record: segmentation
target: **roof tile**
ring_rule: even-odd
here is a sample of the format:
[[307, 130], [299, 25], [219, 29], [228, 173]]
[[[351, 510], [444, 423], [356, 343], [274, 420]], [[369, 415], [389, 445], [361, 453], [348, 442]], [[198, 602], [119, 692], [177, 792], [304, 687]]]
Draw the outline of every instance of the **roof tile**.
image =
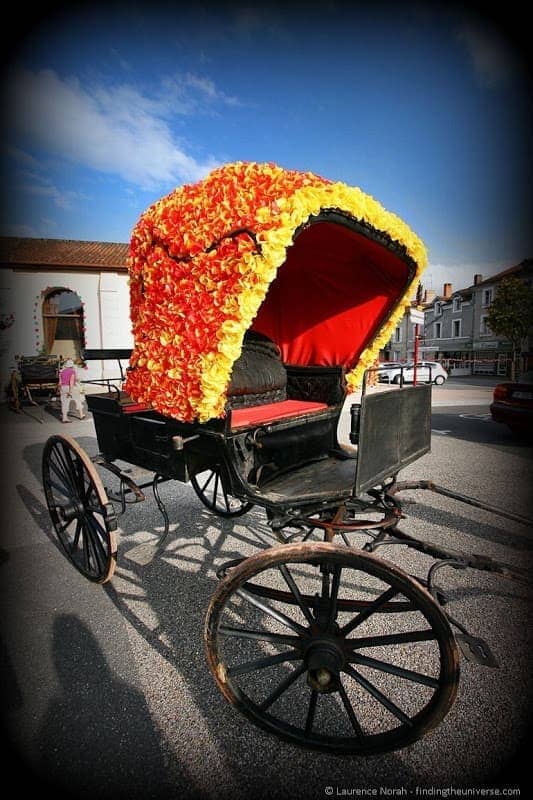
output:
[[121, 271], [126, 271], [129, 247], [127, 243], [28, 238], [8, 237], [0, 237], [0, 264], [5, 265], [39, 267], [47, 266], [115, 269]]

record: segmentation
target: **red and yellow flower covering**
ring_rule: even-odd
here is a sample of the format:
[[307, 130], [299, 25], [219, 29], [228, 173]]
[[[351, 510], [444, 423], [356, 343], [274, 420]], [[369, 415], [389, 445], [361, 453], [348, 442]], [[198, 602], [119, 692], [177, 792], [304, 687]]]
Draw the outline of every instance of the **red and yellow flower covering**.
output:
[[[346, 364], [348, 389], [356, 388], [402, 316], [427, 261], [424, 245], [405, 223], [359, 189], [328, 180], [311, 173], [287, 170], [275, 165], [239, 162], [219, 167], [198, 184], [182, 186], [152, 205], [141, 217], [132, 234], [130, 250], [130, 293], [134, 346], [125, 387], [135, 401], [148, 405], [164, 414], [187, 422], [223, 416], [232, 368], [241, 351], [243, 336], [255, 319], [280, 268], [287, 261], [295, 232], [312, 217], [330, 209], [370, 226], [401, 245], [416, 267], [411, 279], [386, 307], [387, 318], [372, 337], [362, 338], [355, 362]], [[374, 253], [369, 255], [361, 281], [375, 262]], [[284, 314], [298, 315], [300, 309], [291, 307]], [[352, 284], [358, 280], [356, 264]]]

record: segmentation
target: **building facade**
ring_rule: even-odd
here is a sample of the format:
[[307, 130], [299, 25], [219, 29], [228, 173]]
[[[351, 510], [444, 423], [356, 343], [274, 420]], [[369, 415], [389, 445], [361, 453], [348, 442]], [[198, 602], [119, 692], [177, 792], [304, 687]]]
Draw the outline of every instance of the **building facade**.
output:
[[117, 373], [116, 363], [89, 362], [81, 368], [81, 352], [83, 348], [131, 348], [133, 344], [129, 314], [129, 298], [127, 264], [128, 245], [124, 243], [89, 242], [5, 237], [0, 240], [0, 382], [5, 386], [16, 364], [16, 357], [49, 354], [72, 358], [80, 364], [80, 378], [85, 379], [101, 378]]
[[[455, 292], [450, 284], [444, 284], [442, 295], [436, 296], [426, 307], [420, 352], [422, 357], [429, 360], [438, 360], [453, 374], [481, 374], [509, 376], [512, 351], [511, 343], [506, 338], [495, 336], [488, 326], [488, 314], [499, 285], [505, 278], [516, 277], [523, 281], [530, 289], [533, 285], [533, 260], [529, 259], [485, 280], [480, 274], [475, 275], [473, 285]], [[532, 346], [531, 335], [522, 342], [522, 370], [530, 368]]]

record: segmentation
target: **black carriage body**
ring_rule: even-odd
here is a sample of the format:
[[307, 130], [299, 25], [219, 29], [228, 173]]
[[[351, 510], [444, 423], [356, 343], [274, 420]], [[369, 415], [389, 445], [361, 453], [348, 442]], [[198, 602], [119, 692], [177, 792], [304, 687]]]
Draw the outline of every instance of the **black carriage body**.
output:
[[306, 508], [361, 495], [430, 450], [430, 423], [431, 387], [427, 385], [389, 389], [375, 394], [363, 394], [353, 437], [358, 446], [349, 450], [338, 443], [338, 426], [345, 398], [343, 368], [293, 368], [288, 369], [288, 397], [295, 403], [293, 415], [275, 419], [276, 403], [247, 409], [228, 407], [225, 419], [202, 424], [181, 422], [133, 403], [127, 394], [117, 391], [87, 396], [88, 405], [93, 414], [100, 452], [107, 462], [124, 461], [170, 479], [186, 482], [205, 470], [222, 469], [226, 492], [246, 501], [283, 512], [290, 508]]
[[[88, 408], [93, 414], [99, 449], [104, 459], [109, 462], [120, 460], [172, 479], [187, 482], [192, 476], [218, 465], [223, 465], [228, 489], [233, 495], [257, 500], [258, 487], [273, 475], [285, 474], [300, 465], [321, 460], [338, 449], [337, 428], [345, 393], [342, 368], [288, 368], [288, 400], [295, 403], [294, 415], [276, 420], [277, 403], [248, 407], [253, 412], [262, 409], [263, 422], [246, 422], [246, 406], [234, 410], [229, 403], [225, 419], [213, 420], [203, 424], [182, 422], [135, 404], [125, 392], [113, 390], [104, 393], [87, 395]], [[300, 411], [308, 405], [312, 407], [310, 411]]]
[[212, 459], [212, 455], [205, 450], [199, 439], [195, 442], [194, 453], [190, 446], [184, 451], [183, 440], [195, 435], [195, 425], [180, 422], [149, 409], [139, 409], [125, 392], [111, 391], [107, 393], [87, 395], [88, 408], [93, 414], [98, 443], [101, 454], [106, 461], [111, 462], [118, 460], [132, 464], [165, 477], [185, 482], [189, 480], [192, 468], [193, 472], [205, 469]]

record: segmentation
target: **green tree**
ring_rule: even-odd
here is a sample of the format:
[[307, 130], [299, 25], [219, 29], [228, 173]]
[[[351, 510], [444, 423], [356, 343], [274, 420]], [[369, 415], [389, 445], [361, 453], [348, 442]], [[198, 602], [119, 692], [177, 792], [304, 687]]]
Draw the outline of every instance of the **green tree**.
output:
[[521, 348], [521, 343], [533, 326], [533, 291], [526, 286], [521, 280], [515, 277], [510, 277], [501, 281], [497, 289], [496, 294], [488, 313], [487, 324], [495, 335], [506, 337], [512, 344], [511, 380], [515, 380], [518, 372], [518, 364]]

